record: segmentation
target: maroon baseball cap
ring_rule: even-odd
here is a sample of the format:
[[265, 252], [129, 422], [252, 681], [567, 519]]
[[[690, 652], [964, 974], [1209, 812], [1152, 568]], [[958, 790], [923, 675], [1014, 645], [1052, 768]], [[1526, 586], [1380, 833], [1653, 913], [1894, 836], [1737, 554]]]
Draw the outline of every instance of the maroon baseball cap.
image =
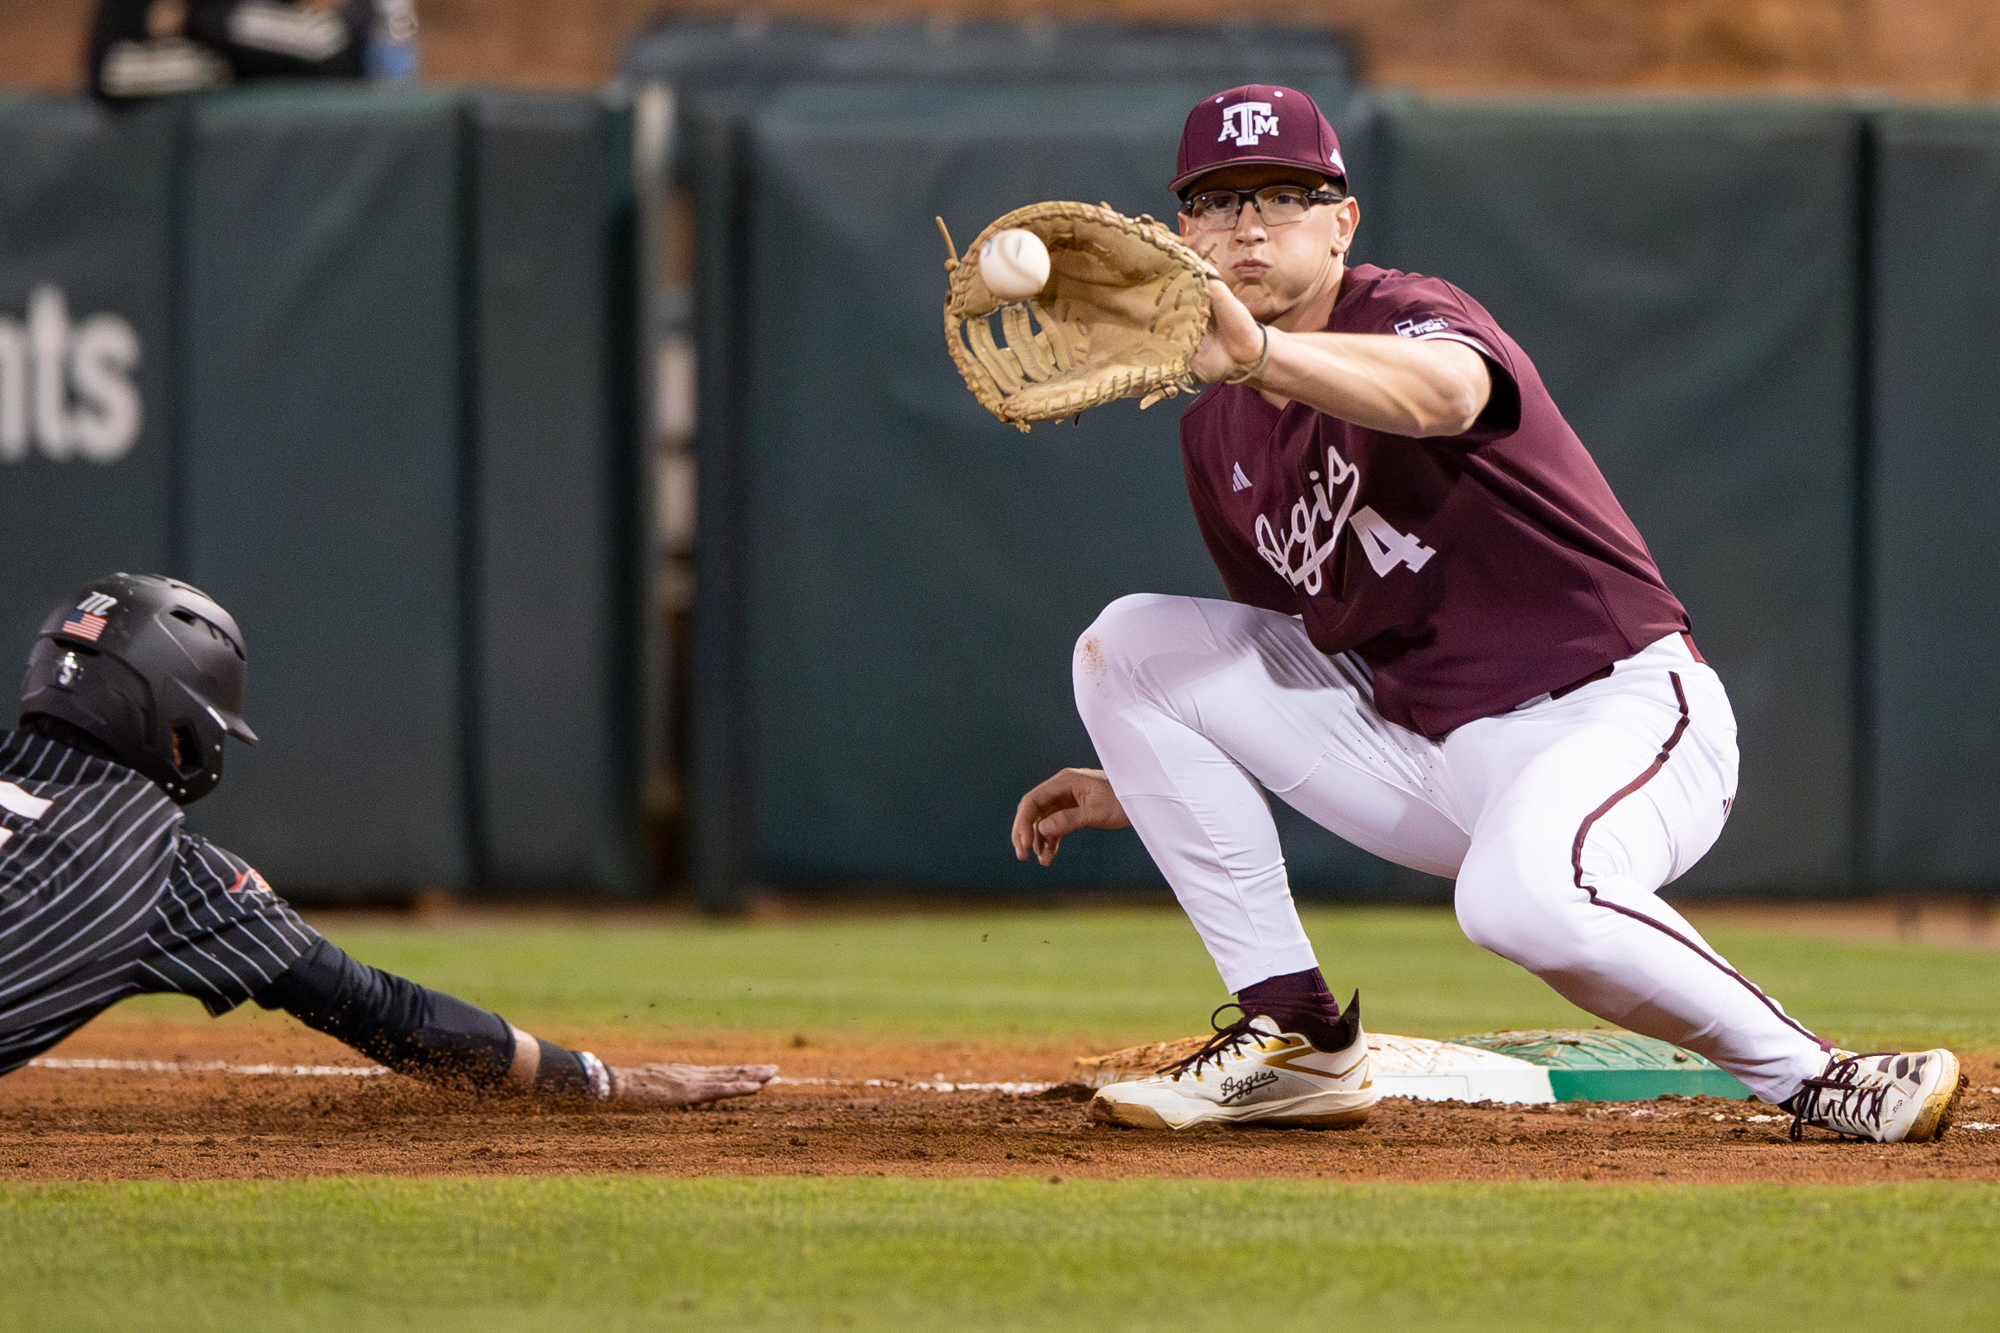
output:
[[1202, 99], [1188, 115], [1179, 150], [1176, 176], [1169, 187], [1177, 194], [1201, 175], [1223, 167], [1247, 164], [1295, 165], [1346, 183], [1346, 171], [1335, 133], [1310, 96], [1295, 89], [1270, 85], [1247, 85]]

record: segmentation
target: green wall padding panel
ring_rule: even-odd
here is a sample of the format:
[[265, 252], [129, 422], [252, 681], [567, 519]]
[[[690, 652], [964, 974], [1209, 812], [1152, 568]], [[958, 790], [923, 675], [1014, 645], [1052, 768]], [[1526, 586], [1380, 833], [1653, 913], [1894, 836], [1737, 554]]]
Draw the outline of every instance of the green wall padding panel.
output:
[[[172, 572], [173, 193], [179, 147], [179, 116], [171, 107], [118, 116], [80, 99], [0, 98], [0, 572], [0, 685], [10, 701], [34, 633], [55, 603], [92, 578], [112, 571]], [[11, 704], [0, 718], [0, 727], [14, 724]]]
[[246, 711], [264, 744], [232, 752], [228, 781], [193, 812], [193, 823], [257, 864], [280, 891], [315, 897], [392, 886], [465, 884], [462, 502], [464, 452], [459, 98], [442, 92], [353, 88], [247, 90], [195, 102], [187, 210], [188, 572], [239, 617], [253, 659]]
[[480, 873], [498, 890], [583, 889], [631, 896], [647, 884], [640, 839], [638, 673], [647, 614], [638, 581], [643, 497], [634, 423], [633, 210], [629, 110], [599, 95], [484, 94], [474, 96], [474, 316], [476, 320], [472, 543], [476, 570], [473, 800]]
[[1385, 220], [1394, 266], [1448, 278], [1487, 306], [1534, 360], [1563, 412], [1596, 458], [1691, 615], [1698, 645], [1729, 689], [1741, 734], [1740, 794], [1721, 840], [1681, 883], [1702, 892], [1846, 890], [1853, 881], [1855, 541], [1858, 114], [1843, 107], [1805, 102], [1553, 101], [1399, 105], [1389, 114], [1387, 198], [1359, 185], [1363, 235]]
[[1900, 887], [1992, 889], [2000, 879], [2000, 589], [1996, 496], [2000, 496], [2000, 109], [1896, 111], [1880, 117], [1874, 221], [1873, 419], [1870, 673], [1874, 740], [1872, 869], [1880, 884]]

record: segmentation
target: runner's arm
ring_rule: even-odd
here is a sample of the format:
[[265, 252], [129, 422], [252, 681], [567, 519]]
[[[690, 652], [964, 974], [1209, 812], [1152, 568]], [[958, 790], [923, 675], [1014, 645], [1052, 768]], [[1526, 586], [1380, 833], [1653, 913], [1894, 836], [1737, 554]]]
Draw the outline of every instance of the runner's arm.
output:
[[684, 1105], [754, 1094], [778, 1072], [773, 1065], [698, 1066], [670, 1063], [610, 1067], [588, 1052], [574, 1051], [539, 1038], [482, 1009], [355, 960], [324, 938], [253, 998], [264, 1008], [285, 1010], [307, 1026], [330, 1035], [397, 1072], [430, 1081], [660, 1105]]

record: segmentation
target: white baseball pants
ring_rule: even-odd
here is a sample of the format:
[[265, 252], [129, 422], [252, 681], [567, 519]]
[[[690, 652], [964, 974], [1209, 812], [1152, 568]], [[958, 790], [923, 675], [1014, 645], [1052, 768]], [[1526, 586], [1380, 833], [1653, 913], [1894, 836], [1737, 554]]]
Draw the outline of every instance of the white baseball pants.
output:
[[1787, 1098], [1826, 1063], [1824, 1045], [1732, 967], [1655, 891], [1691, 866], [1718, 837], [1737, 783], [1736, 724], [1722, 684], [1676, 634], [1639, 651], [1602, 680], [1459, 728], [1440, 743], [1386, 721], [1375, 712], [1368, 668], [1350, 653], [1331, 657], [1313, 647], [1298, 619], [1233, 602], [1138, 594], [1114, 601], [1079, 639], [1073, 667], [1077, 704], [1115, 793], [1203, 939], [1229, 990], [1318, 965], [1289, 891], [1282, 851], [1260, 784], [1326, 829], [1385, 859], [1456, 880], [1455, 913], [1469, 939], [1531, 970], [1573, 1003], [1609, 1022], [1704, 1055], [1772, 1103]]

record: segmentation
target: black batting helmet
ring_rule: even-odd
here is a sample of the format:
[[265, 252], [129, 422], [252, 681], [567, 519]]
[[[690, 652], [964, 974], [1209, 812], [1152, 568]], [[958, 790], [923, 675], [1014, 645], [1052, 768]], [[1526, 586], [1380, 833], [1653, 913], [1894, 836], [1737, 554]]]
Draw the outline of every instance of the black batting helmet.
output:
[[228, 612], [197, 588], [163, 576], [116, 574], [92, 582], [49, 614], [31, 654], [21, 693], [20, 718], [46, 714], [74, 725], [106, 745], [120, 761], [158, 783], [178, 804], [187, 805], [212, 791], [222, 776], [224, 734], [255, 745], [256, 737], [240, 715], [246, 680], [247, 657], [242, 634]]

